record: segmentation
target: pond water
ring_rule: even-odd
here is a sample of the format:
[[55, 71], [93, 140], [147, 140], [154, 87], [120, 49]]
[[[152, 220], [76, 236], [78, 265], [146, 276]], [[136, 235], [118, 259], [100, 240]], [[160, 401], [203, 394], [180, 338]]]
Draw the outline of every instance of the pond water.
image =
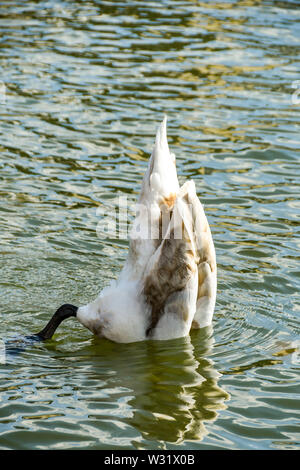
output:
[[297, 1], [229, 0], [225, 2], [199, 2], [190, 0], [132, 1], [29, 1], [3, 1], [1, 5], [0, 130], [0, 337], [3, 341], [40, 330], [58, 306], [66, 302], [81, 306], [96, 297], [99, 291], [118, 275], [127, 254], [128, 240], [120, 237], [101, 237], [97, 231], [100, 219], [98, 208], [113, 212], [120, 195], [135, 201], [152, 148], [156, 129], [165, 112], [168, 116], [168, 138], [171, 151], [176, 154], [180, 183], [192, 177], [207, 214], [215, 243], [218, 267], [218, 295], [212, 328], [195, 331], [188, 337], [170, 341], [117, 344], [95, 338], [76, 321], [68, 319], [49, 342], [30, 345], [17, 354], [0, 355], [0, 449], [299, 449], [299, 237], [300, 74], [299, 69], [300, 9]]

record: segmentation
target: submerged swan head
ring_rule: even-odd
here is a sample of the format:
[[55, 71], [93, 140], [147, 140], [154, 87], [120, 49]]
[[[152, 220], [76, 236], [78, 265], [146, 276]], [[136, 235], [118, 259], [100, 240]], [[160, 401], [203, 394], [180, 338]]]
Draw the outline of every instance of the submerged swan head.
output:
[[[214, 246], [208, 222], [201, 204], [197, 196], [194, 181], [188, 181], [180, 188], [177, 177], [175, 155], [170, 153], [167, 140], [166, 116], [158, 129], [154, 147], [143, 181], [139, 201], [143, 208], [133, 225], [130, 237], [128, 257], [117, 281], [113, 282], [101, 292], [98, 298], [85, 306], [78, 307], [68, 304], [62, 305], [55, 313], [43, 330], [32, 336], [39, 340], [46, 340], [51, 338], [62, 321], [70, 317], [76, 317], [81, 324], [100, 337], [104, 337], [117, 342], [131, 342], [149, 339], [169, 339], [188, 335], [191, 328], [199, 328], [211, 324], [216, 298], [216, 263]], [[137, 224], [141, 230], [137, 232]]]

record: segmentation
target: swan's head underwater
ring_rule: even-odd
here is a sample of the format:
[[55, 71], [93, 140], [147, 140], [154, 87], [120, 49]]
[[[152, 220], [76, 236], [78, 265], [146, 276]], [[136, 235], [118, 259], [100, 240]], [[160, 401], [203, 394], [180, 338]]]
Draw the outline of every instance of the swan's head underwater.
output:
[[[217, 272], [215, 251], [210, 229], [203, 207], [197, 196], [194, 181], [187, 181], [180, 188], [177, 177], [175, 156], [169, 150], [167, 139], [165, 117], [158, 129], [153, 150], [143, 179], [139, 201], [144, 209], [135, 220], [130, 236], [128, 256], [119, 278], [103, 290], [95, 301], [79, 307], [69, 304], [65, 304], [59, 307], [45, 327], [30, 338], [38, 340], [49, 340], [63, 320], [73, 317], [99, 337], [104, 337], [112, 341], [124, 343], [153, 339], [162, 340], [187, 336], [192, 328], [201, 328], [211, 324], [216, 300]], [[150, 234], [159, 226], [158, 237], [142, 236], [150, 226]], [[141, 227], [139, 235], [135, 229], [137, 224]]]

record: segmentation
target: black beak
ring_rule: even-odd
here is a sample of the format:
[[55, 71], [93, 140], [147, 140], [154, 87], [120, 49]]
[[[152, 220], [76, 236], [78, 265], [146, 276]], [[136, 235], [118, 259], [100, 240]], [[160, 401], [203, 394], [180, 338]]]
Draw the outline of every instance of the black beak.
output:
[[58, 327], [61, 323], [61, 322], [70, 317], [76, 317], [78, 307], [74, 306], [70, 304], [65, 304], [60, 307], [56, 311], [48, 323], [41, 331], [33, 336], [38, 340], [44, 341], [50, 339], [53, 335]]

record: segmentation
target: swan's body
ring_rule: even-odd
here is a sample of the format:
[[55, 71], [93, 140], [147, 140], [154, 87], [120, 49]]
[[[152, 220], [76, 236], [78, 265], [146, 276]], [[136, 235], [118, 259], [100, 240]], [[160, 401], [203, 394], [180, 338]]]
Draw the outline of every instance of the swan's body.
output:
[[155, 144], [143, 182], [139, 201], [140, 212], [133, 225], [130, 240], [128, 257], [118, 279], [102, 291], [97, 299], [89, 304], [78, 308], [76, 316], [81, 323], [95, 334], [117, 342], [132, 342], [150, 339], [169, 339], [188, 335], [191, 327], [199, 328], [211, 324], [216, 298], [216, 263], [214, 246], [209, 226], [202, 206], [196, 194], [194, 182], [189, 181], [179, 188], [176, 170], [175, 156], [170, 154], [167, 141], [165, 117], [158, 130]]
[[30, 340], [45, 340], [50, 339], [61, 322], [70, 317], [76, 317], [81, 323], [95, 334], [116, 342], [134, 342], [149, 339], [170, 339], [188, 335], [191, 328], [198, 328], [210, 325], [212, 320], [216, 297], [216, 263], [214, 246], [209, 226], [202, 206], [196, 194], [194, 182], [189, 181], [179, 188], [176, 170], [175, 156], [169, 152], [166, 133], [166, 117], [158, 129], [155, 144], [143, 182], [139, 202], [139, 214], [134, 223], [131, 233], [128, 257], [118, 280], [113, 282], [101, 292], [96, 300], [79, 308], [67, 303], [58, 309], [43, 330], [26, 338]]

